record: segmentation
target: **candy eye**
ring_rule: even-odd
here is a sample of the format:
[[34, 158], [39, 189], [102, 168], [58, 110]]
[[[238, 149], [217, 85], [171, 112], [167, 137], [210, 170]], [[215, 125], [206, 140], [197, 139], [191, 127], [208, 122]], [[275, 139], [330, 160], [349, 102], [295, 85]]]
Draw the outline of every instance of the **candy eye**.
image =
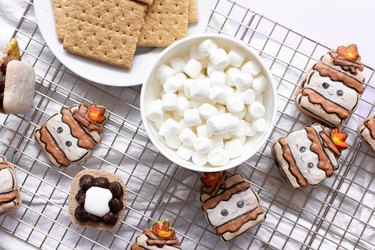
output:
[[302, 146], [303, 147], [300, 147], [299, 151], [302, 153], [306, 151], [306, 147]]
[[58, 127], [56, 130], [58, 134], [59, 132], [59, 134], [63, 132], [63, 128], [62, 127]]
[[244, 202], [242, 201], [238, 201], [237, 204], [236, 204], [238, 208], [243, 208], [244, 206]]
[[322, 86], [324, 89], [328, 89], [330, 85], [328, 83], [324, 82], [322, 85]]
[[336, 94], [339, 96], [343, 96], [343, 94], [344, 94], [342, 90], [337, 90]]
[[69, 147], [72, 145], [71, 141], [66, 141], [65, 144], [68, 148]]
[[309, 162], [307, 166], [309, 167], [307, 168], [311, 168], [310, 169], [314, 167], [314, 163], [310, 162]]
[[225, 217], [226, 216], [228, 215], [228, 210], [224, 209], [221, 211], [221, 215]]

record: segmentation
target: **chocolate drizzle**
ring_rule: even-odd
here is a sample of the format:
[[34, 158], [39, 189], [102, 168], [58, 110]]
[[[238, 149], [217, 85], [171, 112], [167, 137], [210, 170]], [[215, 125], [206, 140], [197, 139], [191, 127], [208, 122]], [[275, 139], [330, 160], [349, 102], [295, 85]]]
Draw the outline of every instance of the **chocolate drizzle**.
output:
[[332, 58], [332, 64], [337, 65], [335, 66], [340, 66], [344, 71], [348, 71], [349, 73], [354, 75], [358, 75], [358, 72], [362, 72], [364, 69], [363, 64], [359, 62], [354, 62], [347, 59], [335, 51], [332, 51], [328, 53]]

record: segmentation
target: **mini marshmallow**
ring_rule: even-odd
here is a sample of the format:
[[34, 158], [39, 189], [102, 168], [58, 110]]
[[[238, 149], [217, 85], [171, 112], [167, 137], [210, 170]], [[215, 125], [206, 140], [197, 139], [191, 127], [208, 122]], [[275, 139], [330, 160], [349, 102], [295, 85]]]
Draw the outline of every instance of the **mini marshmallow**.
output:
[[249, 106], [248, 111], [249, 114], [251, 118], [255, 119], [262, 118], [265, 114], [265, 108], [263, 104], [257, 101], [255, 101]]
[[[177, 76], [177, 75], [175, 76], [170, 78], [164, 83], [163, 88], [163, 89], [165, 93], [173, 93], [179, 90], [184, 84], [186, 78], [185, 76], [185, 80], [181, 75]], [[181, 74], [180, 72], [179, 74]], [[182, 75], [184, 75], [183, 73]]]
[[224, 148], [224, 140], [222, 136], [214, 136], [210, 137], [213, 148]]
[[227, 164], [229, 160], [229, 156], [227, 152], [223, 149], [219, 148], [215, 148], [208, 153], [207, 160], [212, 166], [221, 166]]
[[207, 129], [209, 134], [216, 135], [223, 135], [232, 131], [235, 131], [239, 125], [240, 124], [240, 120], [236, 117], [228, 113], [223, 113], [225, 114], [218, 115], [210, 118], [206, 123]]
[[253, 82], [253, 77], [248, 73], [243, 73], [236, 75], [233, 80], [235, 85], [239, 91], [244, 91], [252, 86]]
[[222, 70], [226, 68], [229, 64], [229, 57], [227, 53], [223, 49], [219, 48], [219, 49], [212, 51], [211, 55], [210, 56], [210, 61], [213, 67], [217, 70]]
[[173, 149], [177, 149], [181, 146], [182, 142], [181, 141], [178, 137], [174, 136], [170, 136], [172, 137], [167, 137], [165, 138], [165, 142], [167, 146]]
[[204, 57], [200, 55], [198, 50], [198, 46], [192, 46], [190, 49], [190, 58], [193, 58], [197, 60], [201, 60], [205, 58]]
[[199, 112], [200, 116], [207, 120], [213, 116], [217, 115], [217, 111], [218, 112], [215, 106], [212, 105], [207, 103], [203, 103], [199, 108]]
[[158, 99], [151, 102], [148, 108], [146, 115], [148, 118], [149, 119], [154, 122], [159, 122], [163, 119], [164, 113], [162, 106], [162, 100]]
[[236, 158], [242, 155], [243, 153], [243, 143], [238, 139], [235, 139], [225, 142], [224, 150], [228, 153], [230, 159]]
[[257, 95], [261, 94], [266, 89], [268, 85], [267, 81], [265, 77], [261, 75], [261, 76], [256, 77], [253, 82], [253, 87], [254, 91], [256, 94]]
[[196, 81], [192, 79], [187, 79], [184, 81], [184, 85], [183, 87], [184, 91], [184, 95], [188, 98], [191, 98], [190, 89], [192, 85], [193, 81]]
[[203, 124], [201, 118], [199, 114], [199, 110], [197, 109], [187, 109], [189, 110], [185, 110], [184, 115], [184, 121], [187, 126], [195, 126]]
[[233, 115], [237, 117], [241, 120], [244, 119], [248, 112], [246, 108], [244, 106], [244, 110], [243, 108], [240, 112], [236, 113], [232, 113]]
[[246, 136], [236, 137], [234, 135], [233, 140], [238, 140], [244, 145], [246, 142], [247, 141], [247, 137]]
[[225, 106], [219, 104], [215, 104], [215, 106], [217, 110], [218, 114], [222, 114], [226, 113], [226, 109]]
[[220, 87], [212, 87], [209, 92], [209, 99], [215, 102], [222, 104], [226, 104], [228, 99], [228, 94], [225, 90], [224, 88]]
[[185, 96], [178, 96], [178, 101], [177, 99], [178, 104], [178, 108], [177, 111], [180, 116], [183, 116], [185, 111], [186, 110], [190, 108], [191, 106], [190, 107], [190, 102], [188, 100]]
[[207, 70], [206, 71], [208, 76], [211, 77], [214, 71], [215, 73], [216, 71], [212, 64], [209, 63], [207, 67]]
[[211, 75], [209, 79], [212, 87], [216, 86], [220, 86], [221, 87], [225, 85], [226, 79], [225, 73], [221, 71], [214, 71]]
[[154, 124], [158, 131], [159, 129], [160, 131], [160, 129], [162, 126], [167, 120], [172, 118], [171, 115], [167, 114], [169, 113], [164, 113], [164, 115], [161, 121], [159, 122], [154, 122]]
[[183, 68], [185, 65], [185, 60], [182, 58], [174, 58], [169, 61], [170, 66], [173, 68], [176, 73], [178, 73], [182, 72]]
[[235, 77], [241, 74], [241, 71], [239, 69], [235, 68], [231, 67], [233, 68], [228, 69], [225, 73], [226, 77], [226, 84], [229, 86], [234, 86], [235, 84]]
[[179, 123], [174, 120], [170, 118], [162, 125], [159, 131], [159, 135], [164, 137], [168, 137], [175, 136], [178, 131], [180, 127]]
[[173, 76], [174, 76], [175, 72], [172, 68], [164, 64], [161, 64], [158, 68], [155, 73], [156, 78], [162, 82], [163, 83], [168, 79]]
[[247, 123], [243, 120], [241, 120], [239, 125], [237, 129], [236, 130], [231, 132], [231, 134], [235, 136], [240, 137], [245, 135], [245, 123]]
[[228, 55], [229, 56], [230, 64], [236, 67], [240, 67], [244, 61], [245, 57], [245, 55], [243, 51], [235, 47], [233, 47], [230, 51]]
[[230, 112], [235, 113], [239, 113], [243, 111], [245, 107], [242, 98], [240, 98], [236, 95], [234, 95], [230, 97], [227, 102], [227, 108]]
[[210, 137], [210, 136], [207, 130], [207, 126], [205, 125], [201, 125], [196, 127], [197, 135], [199, 137]]
[[264, 103], [264, 95], [262, 94], [258, 94], [260, 95], [257, 95], [255, 100], [261, 103]]
[[199, 73], [199, 75], [194, 79], [202, 79], [207, 77], [203, 74], [203, 73]]
[[240, 92], [240, 96], [241, 96], [244, 103], [248, 105], [253, 103], [256, 99], [256, 97], [255, 93], [253, 89], [248, 89], [243, 92]]
[[192, 98], [196, 98], [201, 99], [207, 98], [209, 96], [210, 88], [210, 82], [208, 78], [205, 78], [201, 79], [196, 79], [196, 80], [192, 82], [190, 89], [190, 94]]
[[179, 139], [185, 146], [189, 146], [189, 147], [193, 146], [194, 142], [196, 139], [197, 138], [195, 133], [192, 130], [188, 128], [183, 128], [180, 133], [179, 135]]
[[244, 131], [244, 135], [250, 137], [255, 136], [257, 133], [257, 131], [253, 129], [252, 124], [248, 122], [245, 122]]
[[202, 64], [201, 66], [200, 62], [195, 59], [192, 58], [186, 63], [183, 69], [183, 72], [187, 74], [188, 76], [192, 78], [196, 78], [200, 73], [202, 69]]
[[212, 41], [211, 39], [208, 39], [204, 41], [198, 46], [198, 51], [199, 55], [203, 57], [207, 57], [216, 50], [218, 49], [218, 48], [217, 44]]
[[256, 132], [261, 132], [265, 131], [265, 130], [267, 126], [267, 124], [264, 118], [259, 118], [261, 119], [258, 119], [252, 122], [252, 126], [253, 130], [258, 131]]
[[183, 159], [187, 161], [191, 158], [194, 152], [194, 150], [190, 147], [184, 146], [186, 145], [182, 145], [177, 149], [176, 154], [176, 155]]
[[258, 75], [261, 71], [261, 69], [258, 63], [254, 61], [249, 61], [242, 66], [241, 71], [245, 73], [249, 73], [254, 77]]
[[163, 95], [162, 100], [162, 104], [163, 110], [168, 111], [173, 111], [178, 109], [178, 98], [176, 94], [171, 93], [167, 93]]
[[207, 154], [205, 153], [198, 152], [194, 152], [192, 156], [192, 160], [194, 164], [201, 166], [204, 166], [207, 162]]
[[212, 149], [212, 144], [211, 140], [206, 137], [198, 137], [194, 142], [193, 146], [196, 151], [198, 152], [207, 153]]

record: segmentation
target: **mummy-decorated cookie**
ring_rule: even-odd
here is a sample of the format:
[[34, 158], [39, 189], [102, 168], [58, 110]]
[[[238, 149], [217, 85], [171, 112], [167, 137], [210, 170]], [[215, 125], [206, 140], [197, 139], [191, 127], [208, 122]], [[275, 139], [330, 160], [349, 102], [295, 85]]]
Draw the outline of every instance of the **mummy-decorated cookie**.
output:
[[250, 184], [244, 180], [243, 176], [239, 174], [231, 174], [227, 172], [215, 172], [213, 173], [204, 173], [201, 179], [202, 185], [200, 199], [202, 203], [202, 209], [206, 212], [209, 223], [214, 227], [217, 235], [221, 236], [224, 241], [228, 241], [240, 235], [265, 219], [266, 216], [263, 209], [260, 205], [258, 195], [250, 188]]
[[317, 62], [309, 72], [297, 90], [295, 101], [298, 108], [305, 115], [320, 121], [325, 124], [333, 127], [337, 127], [343, 123], [351, 114], [356, 109], [360, 96], [364, 91], [363, 81], [364, 82], [363, 66], [360, 61], [360, 57], [355, 43], [348, 46], [340, 46], [334, 51], [330, 51]]
[[357, 129], [357, 133], [362, 140], [366, 142], [373, 151], [375, 151], [375, 112], [373, 112]]
[[10, 114], [25, 114], [30, 110], [35, 92], [35, 74], [32, 66], [31, 65], [20, 61], [20, 53], [18, 44], [16, 39], [12, 39], [6, 47], [2, 55], [0, 55], [0, 112]]
[[9, 164], [4, 156], [0, 156], [0, 215], [11, 211], [16, 209], [20, 206], [21, 202], [20, 197], [20, 193], [16, 176], [13, 166]]
[[347, 134], [343, 132], [339, 132], [338, 128], [332, 129], [319, 124], [315, 124], [311, 126], [307, 126], [303, 129], [290, 133], [288, 136], [278, 139], [273, 146], [272, 151], [276, 164], [279, 168], [280, 172], [287, 182], [295, 189], [308, 186], [308, 184], [312, 185], [316, 185], [332, 175], [334, 171], [339, 168], [339, 164], [338, 159], [341, 155], [341, 151], [347, 148], [346, 140]]
[[137, 237], [136, 242], [132, 245], [131, 250], [168, 250], [181, 249], [179, 245], [179, 241], [175, 234], [175, 228], [171, 227], [169, 219], [164, 219], [163, 221], [159, 221], [154, 223], [150, 229], [145, 229], [141, 235]]
[[76, 175], [72, 184], [69, 196], [69, 215], [72, 222], [77, 225], [90, 227], [102, 230], [108, 230], [120, 224], [122, 220], [127, 199], [126, 187], [122, 179], [117, 175], [98, 170], [83, 170]]
[[104, 124], [107, 120], [105, 107], [94, 104], [88, 105], [83, 103], [81, 104], [72, 106], [71, 108], [62, 108], [60, 113], [51, 116], [45, 124], [35, 132], [35, 137], [38, 142], [50, 160], [55, 166], [62, 167], [67, 167], [73, 162], [80, 164], [84, 162], [91, 154], [95, 147], [101, 140], [101, 135], [104, 129]]

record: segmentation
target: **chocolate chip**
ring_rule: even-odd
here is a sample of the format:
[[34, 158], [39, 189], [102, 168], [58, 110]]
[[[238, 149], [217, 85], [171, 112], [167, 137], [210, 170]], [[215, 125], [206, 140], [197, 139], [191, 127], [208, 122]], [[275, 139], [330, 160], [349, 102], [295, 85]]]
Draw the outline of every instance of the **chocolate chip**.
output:
[[120, 183], [116, 181], [115, 182], [111, 182], [109, 186], [110, 191], [111, 191], [114, 198], [122, 198], [123, 194], [123, 189]]
[[78, 193], [77, 193], [75, 197], [77, 202], [81, 205], [84, 205], [85, 201], [85, 195], [86, 195], [84, 190], [80, 189]]
[[101, 221], [102, 220], [101, 217], [100, 217], [87, 213], [87, 219], [88, 221], [97, 223]]
[[96, 179], [95, 177], [94, 183], [93, 185], [103, 188], [104, 188], [108, 189], [110, 184], [109, 180], [107, 179], [109, 178], [103, 177], [97, 177]]
[[88, 214], [87, 213], [82, 206], [78, 206], [75, 210], [74, 215], [77, 220], [83, 222], [87, 221], [88, 216], [87, 216]]
[[83, 175], [80, 179], [79, 184], [81, 188], [85, 191], [90, 188], [93, 184], [92, 183], [94, 179], [92, 176], [88, 175]]
[[104, 214], [103, 221], [104, 223], [108, 225], [114, 225], [116, 223], [118, 216], [118, 215], [111, 212], [107, 213], [105, 216]]
[[109, 205], [111, 212], [116, 213], [120, 211], [123, 207], [124, 206], [122, 201], [116, 198], [114, 198], [110, 200]]

